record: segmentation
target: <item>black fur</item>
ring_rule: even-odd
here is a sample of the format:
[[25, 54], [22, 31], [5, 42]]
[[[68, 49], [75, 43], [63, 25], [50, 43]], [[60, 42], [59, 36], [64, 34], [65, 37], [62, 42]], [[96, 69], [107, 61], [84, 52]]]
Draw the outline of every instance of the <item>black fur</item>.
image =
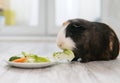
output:
[[119, 41], [114, 31], [107, 25], [103, 23], [94, 22], [90, 22], [82, 19], [71, 19], [73, 20], [68, 20], [69, 24], [66, 28], [66, 37], [70, 37], [75, 43], [76, 44], [76, 48], [73, 49], [74, 55], [75, 53], [75, 59], [74, 57], [73, 61], [77, 61], [78, 58], [81, 58], [81, 62], [86, 62], [100, 60], [110, 60], [114, 59], [118, 56], [119, 52]]

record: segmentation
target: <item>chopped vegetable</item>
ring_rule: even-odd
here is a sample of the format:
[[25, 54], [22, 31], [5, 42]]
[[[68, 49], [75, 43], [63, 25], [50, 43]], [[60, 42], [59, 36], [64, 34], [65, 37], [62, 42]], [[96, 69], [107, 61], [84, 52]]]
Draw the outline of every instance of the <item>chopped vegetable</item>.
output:
[[23, 62], [29, 63], [33, 63], [46, 62], [51, 62], [48, 58], [44, 57], [41, 57], [37, 55], [29, 53], [24, 52], [20, 53], [22, 54], [22, 57], [14, 56], [9, 59], [9, 61], [18, 62], [25, 63]]
[[71, 50], [65, 49], [64, 48], [63, 52], [55, 52], [53, 55], [54, 58], [60, 60], [65, 60], [70, 61], [74, 58], [74, 54]]
[[[35, 54], [23, 52], [21, 54], [22, 56], [21, 57], [17, 56], [12, 56], [9, 60], [9, 61], [23, 63], [36, 63], [47, 62], [51, 62], [51, 60], [45, 57], [42, 57]], [[74, 54], [71, 50], [65, 49], [64, 48], [63, 52], [57, 52], [53, 53], [53, 59], [56, 60], [60, 61], [64, 60], [67, 61], [65, 60], [70, 61], [74, 58]]]
[[12, 56], [9, 60], [9, 61], [13, 61], [13, 60], [21, 58], [21, 57], [16, 56]]
[[34, 54], [31, 54], [24, 52], [21, 53], [26, 57], [27, 57], [28, 60], [26, 61], [31, 62], [50, 62], [50, 60], [49, 59], [45, 57], [41, 57]]
[[27, 58], [23, 57], [25, 58], [21, 58], [13, 60], [13, 62], [21, 62], [22, 63], [27, 61]]
[[50, 62], [50, 60], [46, 58], [42, 57], [37, 57], [35, 60], [35, 62]]

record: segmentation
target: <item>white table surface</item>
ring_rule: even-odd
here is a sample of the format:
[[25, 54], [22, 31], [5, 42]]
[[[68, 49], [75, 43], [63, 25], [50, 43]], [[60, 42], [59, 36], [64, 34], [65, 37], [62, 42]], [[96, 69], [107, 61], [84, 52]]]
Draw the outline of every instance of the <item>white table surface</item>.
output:
[[11, 56], [15, 54], [19, 54], [21, 51], [30, 52], [47, 56], [52, 56], [52, 53], [59, 50], [59, 48], [57, 48], [56, 44], [51, 42], [49, 43], [32, 42], [26, 43], [28, 42], [17, 42], [19, 43], [13, 42], [1, 42], [0, 45], [0, 83], [120, 83], [120, 59], [118, 59], [110, 61], [103, 61], [84, 63], [77, 62], [66, 64], [61, 64], [49, 67], [36, 69], [24, 69], [16, 68], [8, 66], [4, 59]]

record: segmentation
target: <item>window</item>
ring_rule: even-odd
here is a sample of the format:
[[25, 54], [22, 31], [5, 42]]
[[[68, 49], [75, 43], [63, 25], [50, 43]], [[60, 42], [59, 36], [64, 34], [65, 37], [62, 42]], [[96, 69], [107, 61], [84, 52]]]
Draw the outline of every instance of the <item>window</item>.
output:
[[44, 35], [45, 33], [45, 26], [44, 22], [45, 18], [45, 11], [44, 13], [45, 9], [44, 10], [45, 6], [44, 4], [46, 2], [43, 0], [4, 0], [4, 2], [3, 2], [5, 7], [3, 7], [4, 13], [5, 18], [4, 25], [1, 25], [1, 29], [0, 36], [37, 36]]
[[55, 21], [58, 26], [62, 23], [60, 22], [62, 22], [69, 19], [76, 18], [82, 18], [87, 19], [93, 21], [98, 20], [100, 17], [100, 0], [56, 0], [55, 3], [55, 8], [56, 18], [55, 16], [56, 20], [57, 21]]
[[[92, 21], [100, 21], [101, 15], [101, 0], [52, 0], [54, 4], [50, 5], [49, 5], [51, 2], [48, 3], [49, 7], [49, 8], [53, 8], [51, 12], [50, 10], [49, 13], [54, 12], [51, 16], [51, 14], [47, 16], [51, 19], [49, 19], [50, 21], [51, 22], [49, 25], [51, 28], [55, 27], [53, 28], [55, 29], [51, 29], [49, 28], [48, 30], [49, 34], [53, 34], [57, 33], [57, 31], [61, 26], [63, 22], [69, 20], [67, 19], [80, 18]], [[50, 25], [52, 25], [54, 25], [52, 26]], [[51, 21], [52, 21], [54, 22], [52, 22]], [[52, 24], [51, 24], [52, 23], [54, 23]]]
[[4, 8], [10, 8], [13, 12], [14, 13], [13, 16], [15, 16], [15, 21], [14, 25], [10, 26], [3, 26], [1, 31], [0, 34], [1, 35], [24, 36], [40, 36], [42, 35], [47, 36], [56, 35], [61, 26], [63, 22], [69, 19], [77, 18], [81, 18], [93, 21], [98, 21], [100, 20], [101, 12], [101, 0], [3, 0], [7, 2], [7, 6]]

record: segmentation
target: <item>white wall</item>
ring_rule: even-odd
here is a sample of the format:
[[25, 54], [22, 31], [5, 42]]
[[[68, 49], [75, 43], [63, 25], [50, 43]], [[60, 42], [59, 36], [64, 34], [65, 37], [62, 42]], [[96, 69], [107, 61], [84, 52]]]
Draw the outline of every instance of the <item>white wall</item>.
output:
[[59, 25], [63, 22], [69, 19], [77, 18], [81, 18], [92, 21], [96, 21], [95, 20], [100, 18], [101, 14], [101, 0], [55, 0], [56, 4], [55, 2], [55, 12], [56, 24]]
[[102, 0], [102, 21], [108, 24], [113, 28], [111, 29], [114, 29], [117, 34], [120, 40], [120, 0]]

